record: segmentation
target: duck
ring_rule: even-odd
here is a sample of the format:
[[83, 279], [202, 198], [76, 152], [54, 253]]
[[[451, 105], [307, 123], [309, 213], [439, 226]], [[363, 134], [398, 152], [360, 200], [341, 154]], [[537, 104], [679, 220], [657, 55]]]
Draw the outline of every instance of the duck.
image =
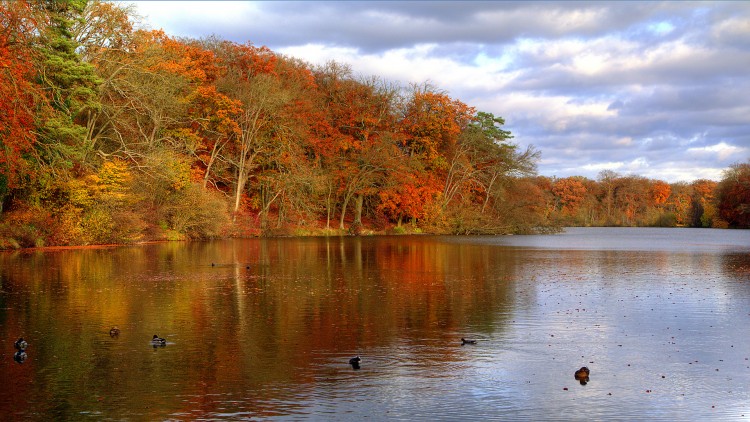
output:
[[120, 332], [120, 329], [116, 326], [115, 326], [110, 329], [109, 334], [112, 338], [119, 336]]
[[165, 347], [167, 342], [165, 338], [160, 338], [158, 335], [154, 334], [152, 339], [151, 340], [151, 344], [155, 347], [160, 346]]
[[24, 362], [27, 358], [27, 353], [22, 349], [16, 352], [13, 357], [14, 361], [15, 361], [20, 364]]
[[25, 350], [28, 346], [28, 343], [23, 339], [25, 338], [21, 337], [14, 343], [14, 347], [18, 350], [21, 351]]
[[579, 381], [582, 385], [587, 385], [585, 384], [589, 381], [590, 369], [584, 366], [577, 370], [574, 375], [575, 379]]
[[462, 344], [462, 345], [471, 344], [475, 344], [478, 342], [475, 340], [468, 340], [464, 338], [461, 338]]
[[350, 359], [349, 358], [349, 363], [353, 368], [354, 369], [360, 369], [360, 364], [361, 360], [360, 356], [356, 356]]

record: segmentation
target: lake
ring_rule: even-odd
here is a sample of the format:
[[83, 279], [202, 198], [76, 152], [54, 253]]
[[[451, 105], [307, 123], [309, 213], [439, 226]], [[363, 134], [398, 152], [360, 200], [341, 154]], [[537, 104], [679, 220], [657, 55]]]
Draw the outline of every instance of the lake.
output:
[[[251, 239], [87, 249], [0, 252], [0, 419], [31, 420], [427, 420], [491, 419], [503, 420], [750, 420], [750, 231], [698, 229], [575, 228], [558, 235], [457, 237], [437, 236]], [[21, 336], [28, 342], [25, 361], [17, 363], [13, 343]], [[589, 382], [583, 386], [573, 375], [581, 366], [590, 368]], [[168, 340], [164, 347], [149, 344], [154, 333]], [[362, 357], [359, 370], [348, 364], [353, 356]], [[120, 329], [119, 335], [109, 336], [113, 325]], [[462, 346], [461, 338], [477, 341]]]

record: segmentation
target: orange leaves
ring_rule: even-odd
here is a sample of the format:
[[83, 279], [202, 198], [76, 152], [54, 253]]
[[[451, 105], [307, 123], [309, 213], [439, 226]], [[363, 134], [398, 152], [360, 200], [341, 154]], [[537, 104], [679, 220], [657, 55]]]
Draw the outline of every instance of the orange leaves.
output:
[[475, 109], [457, 100], [453, 100], [446, 95], [426, 89], [415, 89], [404, 112], [404, 117], [401, 123], [402, 132], [406, 135], [405, 144], [411, 154], [423, 155], [429, 160], [434, 160], [454, 147], [460, 134], [472, 120]]
[[441, 187], [439, 182], [433, 178], [430, 173], [416, 174], [418, 173], [409, 172], [401, 175], [400, 183], [378, 192], [378, 196], [381, 202], [377, 210], [394, 219], [408, 218], [421, 219], [427, 217], [427, 212], [431, 206], [441, 195]]
[[222, 93], [218, 92], [214, 85], [198, 87], [187, 99], [191, 105], [190, 113], [196, 119], [195, 124], [199, 126], [202, 131], [219, 134], [225, 137], [240, 135], [240, 129], [237, 123], [237, 116], [242, 110], [240, 101], [232, 99]]
[[652, 200], [654, 204], [661, 205], [666, 203], [671, 194], [671, 189], [670, 185], [662, 181], [654, 181], [651, 187], [650, 191]]
[[587, 192], [585, 187], [579, 179], [574, 177], [573, 177], [556, 180], [552, 186], [552, 191], [558, 200], [560, 206], [563, 211], [572, 214], [578, 209], [584, 200]]
[[718, 208], [719, 216], [731, 226], [739, 228], [750, 228], [750, 161], [746, 163], [732, 165], [726, 172], [717, 189]]
[[142, 33], [141, 49], [152, 49], [153, 59], [149, 67], [151, 72], [166, 72], [182, 76], [192, 83], [210, 83], [217, 79], [222, 70], [212, 52], [195, 43], [179, 41], [166, 35], [162, 30]]
[[34, 132], [37, 105], [42, 102], [43, 95], [33, 81], [36, 75], [33, 60], [34, 54], [28, 39], [35, 26], [29, 5], [24, 2], [1, 2], [0, 10], [0, 99], [0, 138], [0, 176], [5, 175], [7, 185], [12, 188], [16, 186], [22, 176], [31, 170], [22, 156], [32, 149], [36, 139]]
[[714, 198], [714, 193], [718, 184], [715, 181], [703, 179], [693, 181], [692, 185], [694, 194], [694, 197], [702, 201], [712, 201]]
[[220, 41], [216, 47], [222, 63], [234, 72], [237, 72], [239, 77], [247, 81], [253, 77], [262, 74], [278, 76], [276, 70], [278, 58], [271, 50], [266, 47], [256, 47], [250, 43], [244, 44], [238, 44], [227, 41]]

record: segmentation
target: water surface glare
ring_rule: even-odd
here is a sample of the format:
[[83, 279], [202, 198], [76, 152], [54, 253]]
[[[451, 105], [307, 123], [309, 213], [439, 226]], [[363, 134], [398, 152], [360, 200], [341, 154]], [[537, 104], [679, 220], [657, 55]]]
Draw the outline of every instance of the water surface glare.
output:
[[[750, 231], [686, 229], [570, 229], [561, 235], [485, 237], [423, 236], [263, 239], [161, 244], [114, 248], [0, 252], [0, 420], [361, 420], [462, 420], [750, 420]], [[13, 341], [22, 336], [28, 341], [26, 361], [15, 362]], [[582, 386], [572, 374], [583, 365], [591, 369], [590, 381]], [[168, 340], [165, 347], [153, 347], [149, 342], [154, 333]], [[359, 370], [348, 364], [356, 354], [362, 358]], [[120, 335], [110, 336], [112, 326], [120, 327]], [[477, 341], [462, 346], [461, 337]]]

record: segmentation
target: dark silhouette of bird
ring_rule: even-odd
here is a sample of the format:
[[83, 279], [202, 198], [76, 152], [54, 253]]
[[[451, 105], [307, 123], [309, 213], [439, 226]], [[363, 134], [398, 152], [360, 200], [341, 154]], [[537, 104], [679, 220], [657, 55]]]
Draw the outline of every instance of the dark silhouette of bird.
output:
[[162, 347], [166, 346], [167, 341], [163, 338], [160, 338], [158, 335], [154, 334], [152, 339], [151, 341], [151, 345], [155, 347]]
[[14, 361], [15, 361], [20, 364], [24, 362], [27, 358], [27, 353], [22, 349], [16, 352], [13, 357]]
[[361, 360], [360, 356], [355, 356], [357, 357], [354, 357], [349, 360], [349, 364], [354, 368], [352, 369], [360, 369], [360, 364]]
[[119, 336], [120, 332], [120, 329], [116, 326], [115, 326], [110, 329], [109, 334], [112, 338]]
[[577, 370], [574, 375], [575, 379], [579, 381], [582, 385], [586, 385], [589, 380], [590, 372], [589, 368], [588, 368], [584, 366]]
[[475, 344], [478, 342], [475, 340], [468, 340], [464, 338], [461, 338], [462, 344], [462, 345], [471, 344]]
[[28, 347], [28, 343], [25, 341], [23, 337], [20, 337], [14, 344], [15, 349], [19, 350], [20, 351], [24, 350]]

